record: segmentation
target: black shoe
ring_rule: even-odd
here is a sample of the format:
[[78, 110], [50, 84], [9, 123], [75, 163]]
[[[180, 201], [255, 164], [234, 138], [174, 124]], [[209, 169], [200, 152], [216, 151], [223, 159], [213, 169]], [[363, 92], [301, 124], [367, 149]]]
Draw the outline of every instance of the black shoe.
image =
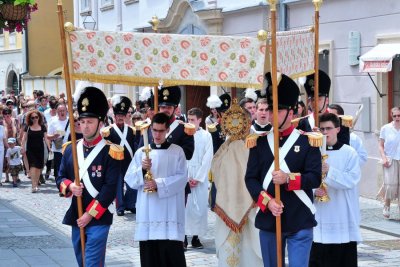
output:
[[18, 183], [22, 182], [21, 181], [18, 177], [17, 182]]
[[187, 250], [188, 243], [186, 234], [185, 237], [183, 244], [184, 252], [188, 251]]
[[39, 178], [39, 182], [42, 184], [45, 184], [46, 182], [42, 174], [41, 174]]
[[134, 209], [129, 209], [129, 210], [132, 214], [136, 214], [136, 208], [132, 208]]
[[203, 246], [198, 237], [199, 236], [193, 236], [191, 243], [192, 247], [198, 249], [203, 249]]
[[47, 174], [45, 176], [45, 180], [49, 180], [49, 176], [51, 175]]
[[13, 187], [17, 187], [17, 183], [13, 183]]
[[120, 216], [124, 216], [124, 211], [117, 211], [117, 215]]

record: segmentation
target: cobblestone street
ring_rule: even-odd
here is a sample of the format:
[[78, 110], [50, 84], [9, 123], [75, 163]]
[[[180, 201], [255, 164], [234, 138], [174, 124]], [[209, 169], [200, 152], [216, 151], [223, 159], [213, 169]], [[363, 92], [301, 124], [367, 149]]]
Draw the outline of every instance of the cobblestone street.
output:
[[[37, 194], [30, 193], [30, 181], [22, 177], [22, 184], [17, 188], [12, 188], [11, 184], [3, 184], [0, 190], [0, 266], [76, 266], [70, 239], [70, 227], [61, 224], [64, 214], [70, 203], [70, 199], [60, 198], [53, 180], [48, 181]], [[359, 266], [400, 266], [400, 225], [398, 211], [393, 205], [391, 216], [395, 219], [383, 220], [381, 213], [381, 204], [373, 200], [361, 198], [360, 202], [362, 211], [362, 233], [364, 241], [359, 247]], [[106, 262], [107, 266], [140, 266], [138, 244], [133, 241], [134, 222], [135, 216], [128, 212], [122, 217], [115, 216], [110, 232], [107, 249], [107, 255]], [[209, 230], [207, 236], [201, 237], [205, 249], [199, 250], [188, 249], [186, 255], [188, 266], [217, 266], [217, 259], [215, 254], [214, 235], [214, 227], [215, 218], [213, 213], [209, 211]]]

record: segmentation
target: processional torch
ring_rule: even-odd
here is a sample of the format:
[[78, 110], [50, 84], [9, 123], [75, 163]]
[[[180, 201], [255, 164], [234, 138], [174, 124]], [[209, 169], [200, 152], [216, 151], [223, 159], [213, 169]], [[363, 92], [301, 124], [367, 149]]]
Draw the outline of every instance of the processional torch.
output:
[[[144, 147], [142, 151], [145, 153], [146, 157], [146, 159], [150, 159], [150, 157], [149, 155], [151, 151], [148, 140], [148, 130], [150, 125], [151, 124], [147, 123], [140, 122], [139, 128], [143, 137], [144, 145]], [[153, 175], [151, 172], [150, 168], [146, 170], [146, 173], [144, 177], [145, 181], [151, 181], [155, 179], [153, 179]], [[157, 189], [154, 189], [144, 188], [143, 192], [149, 193], [153, 193], [157, 191]]]

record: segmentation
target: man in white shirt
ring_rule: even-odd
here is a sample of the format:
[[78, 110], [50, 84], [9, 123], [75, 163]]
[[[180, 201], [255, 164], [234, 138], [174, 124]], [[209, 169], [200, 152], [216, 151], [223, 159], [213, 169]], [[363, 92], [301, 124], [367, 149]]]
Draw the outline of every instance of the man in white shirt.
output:
[[55, 179], [58, 175], [58, 171], [61, 163], [62, 153], [62, 145], [67, 142], [68, 136], [66, 133], [68, 127], [69, 121], [67, 118], [67, 109], [65, 104], [58, 104], [57, 109], [57, 117], [52, 119], [52, 120], [49, 124], [48, 134], [47, 136], [48, 140], [52, 141], [52, 150], [54, 154], [54, 173]]
[[[138, 190], [136, 209], [135, 241], [139, 241], [141, 264], [142, 267], [154, 267], [158, 266], [175, 267], [185, 267], [186, 263], [182, 241], [183, 243], [185, 232], [185, 194], [184, 189], [187, 182], [187, 167], [185, 154], [183, 150], [180, 146], [167, 142], [166, 138], [166, 134], [169, 130], [169, 125], [170, 117], [163, 113], [158, 113], [153, 118], [151, 128], [153, 141], [150, 145], [151, 151], [148, 159], [141, 148], [137, 150], [125, 176], [125, 181], [130, 187]], [[150, 180], [145, 180], [144, 174], [150, 169], [154, 179]], [[144, 190], [150, 190], [154, 192], [144, 192]]]
[[188, 111], [188, 122], [195, 125], [196, 132], [194, 135], [195, 147], [193, 157], [188, 162], [188, 176], [191, 192], [188, 196], [187, 204], [185, 213], [186, 223], [185, 234], [186, 232], [184, 244], [186, 248], [188, 244], [186, 235], [192, 235], [191, 246], [200, 249], [204, 247], [200, 241], [199, 236], [203, 236], [207, 233], [208, 203], [208, 174], [213, 156], [213, 146], [211, 134], [200, 127], [203, 115], [203, 112], [198, 108], [193, 108]]

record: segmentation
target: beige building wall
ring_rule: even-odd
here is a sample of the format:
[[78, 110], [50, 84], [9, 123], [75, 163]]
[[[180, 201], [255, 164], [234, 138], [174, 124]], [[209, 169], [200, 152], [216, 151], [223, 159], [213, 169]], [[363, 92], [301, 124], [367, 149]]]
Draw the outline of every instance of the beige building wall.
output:
[[[57, 1], [41, 0], [35, 0], [38, 4], [39, 9], [31, 15], [33, 19], [29, 22], [28, 29], [28, 38], [29, 72], [30, 76], [45, 76], [62, 66], [63, 62], [62, 58], [59, 28], [57, 8]], [[65, 20], [73, 22], [73, 0], [62, 0]]]

